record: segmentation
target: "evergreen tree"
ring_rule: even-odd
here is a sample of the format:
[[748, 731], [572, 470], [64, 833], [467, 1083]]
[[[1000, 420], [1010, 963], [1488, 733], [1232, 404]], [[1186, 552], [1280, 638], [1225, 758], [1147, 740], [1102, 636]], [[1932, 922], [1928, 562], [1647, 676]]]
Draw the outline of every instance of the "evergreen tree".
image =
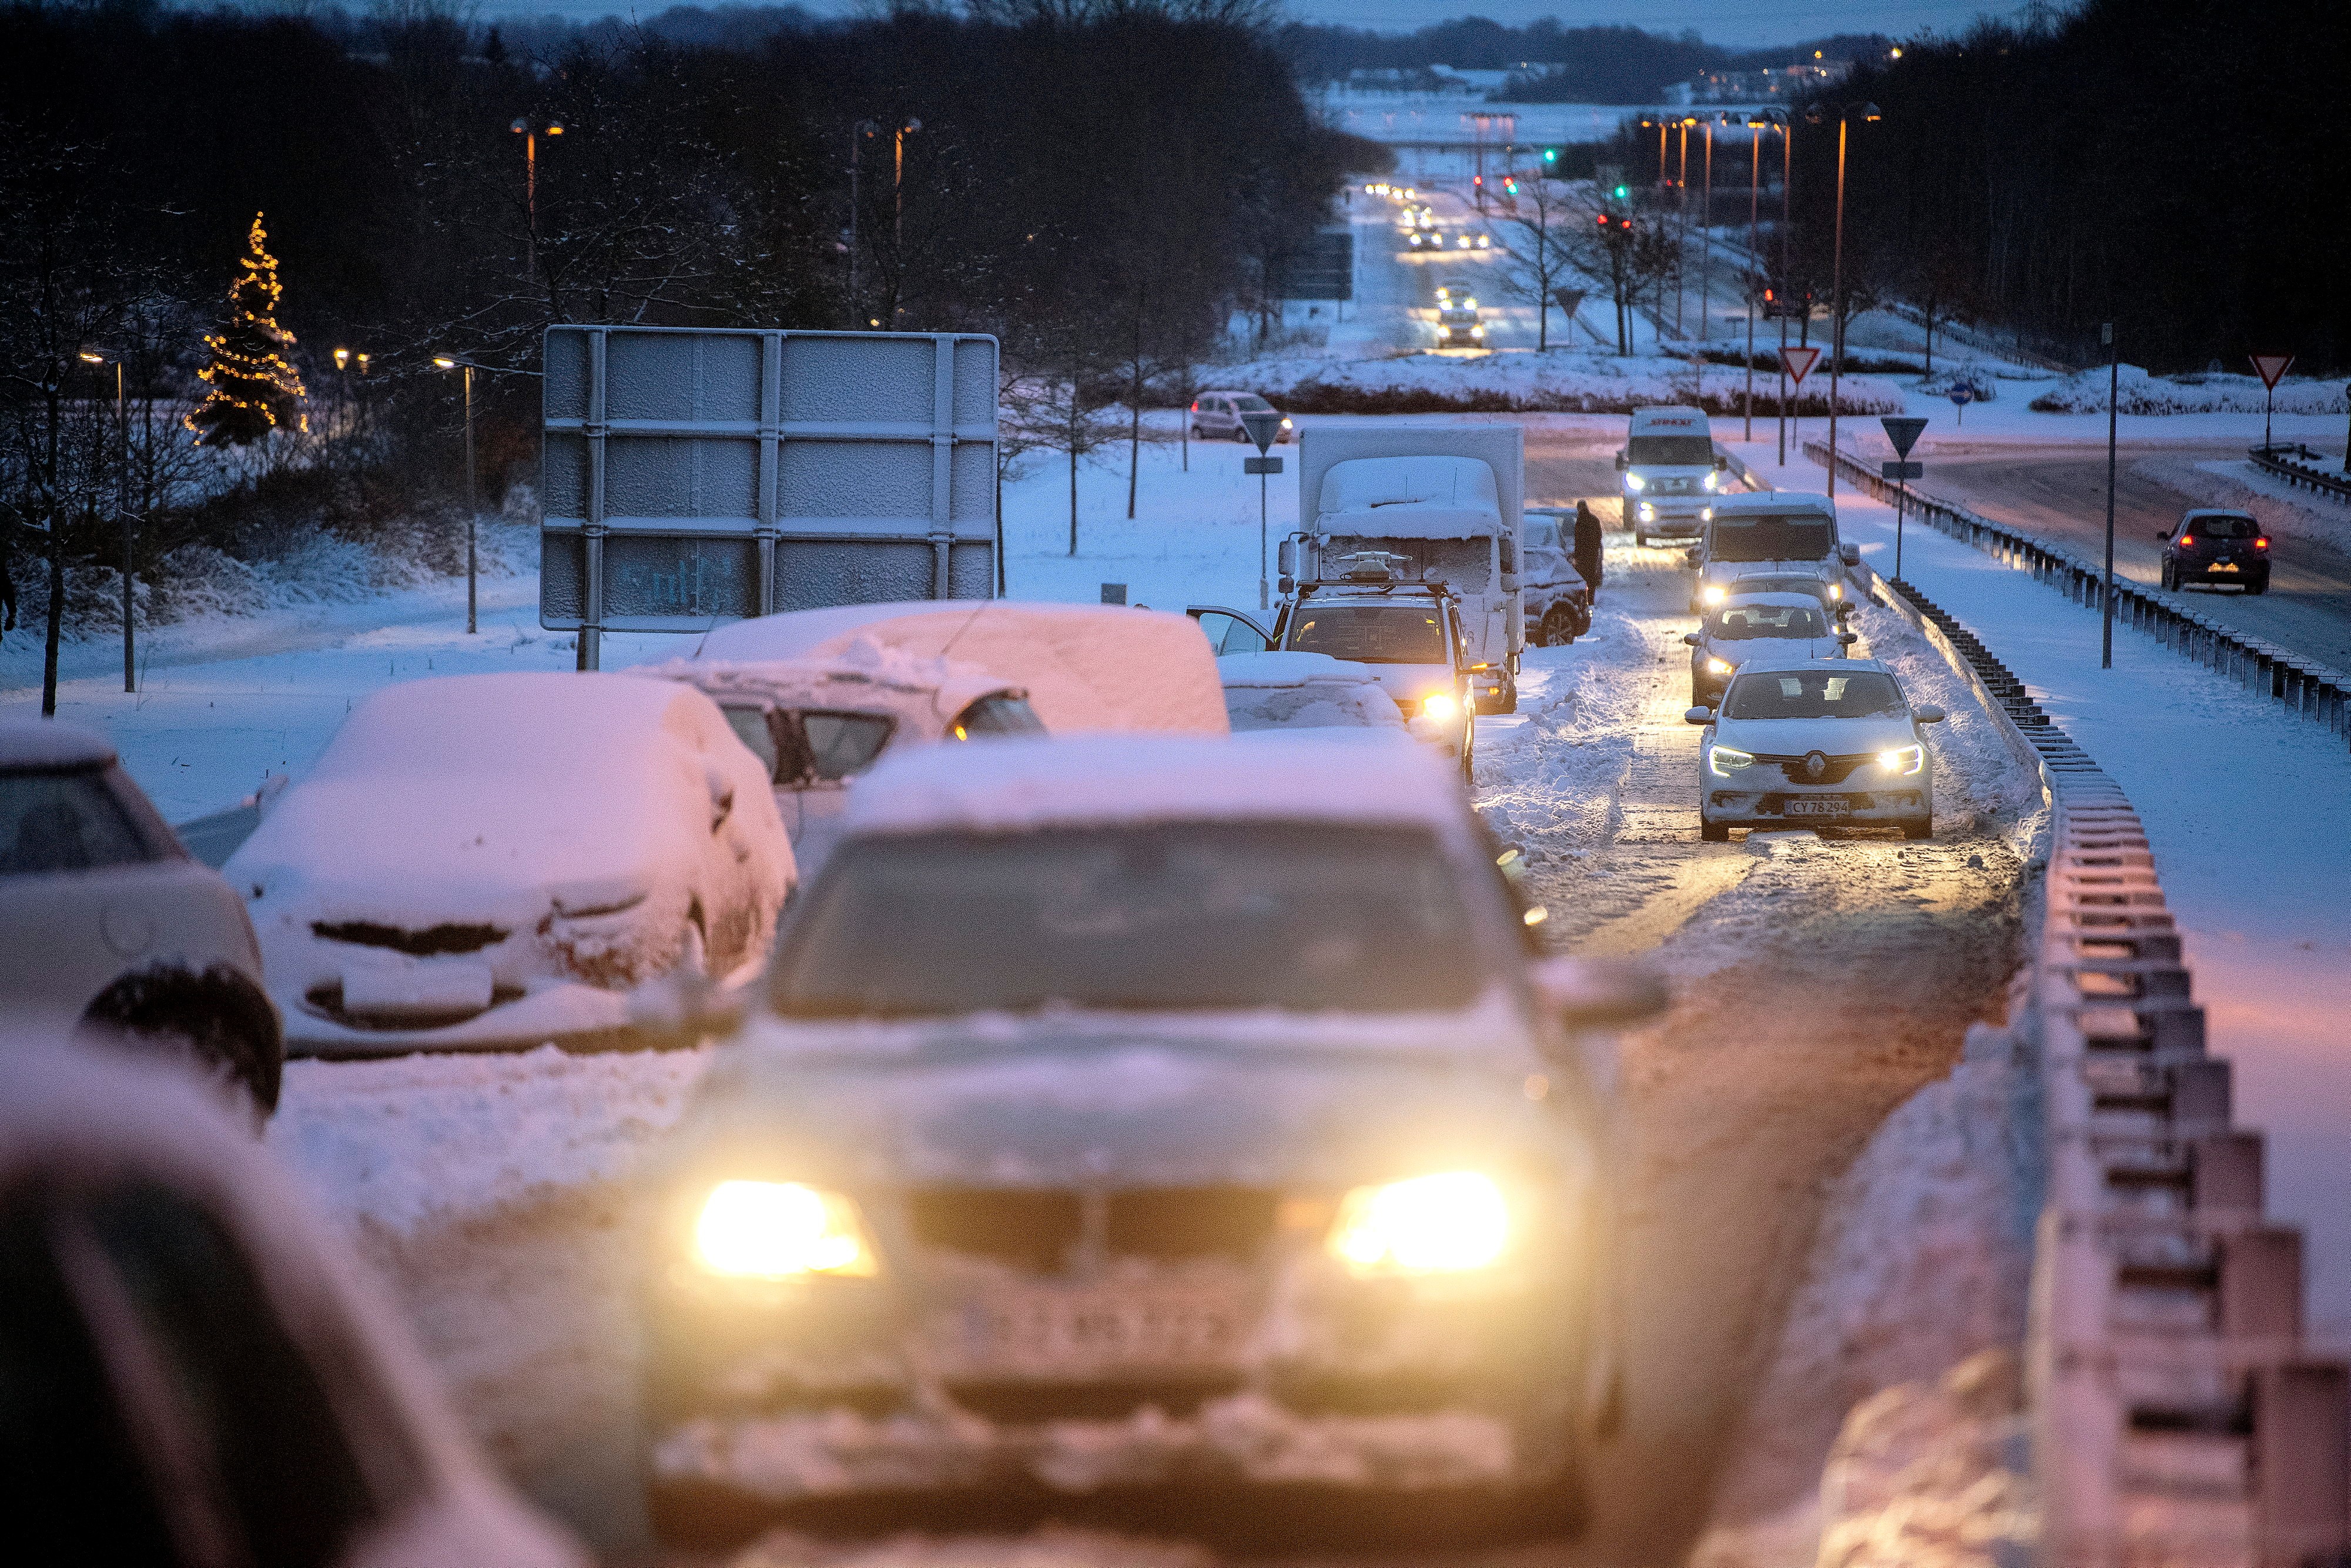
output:
[[299, 406], [307, 395], [298, 374], [282, 352], [297, 340], [273, 319], [283, 288], [277, 277], [277, 260], [267, 253], [261, 214], [256, 214], [248, 234], [248, 250], [230, 290], [229, 317], [221, 333], [205, 335], [210, 361], [197, 374], [210, 388], [204, 401], [186, 420], [199, 444], [244, 445], [264, 439], [273, 429], [287, 424], [307, 431], [307, 416]]

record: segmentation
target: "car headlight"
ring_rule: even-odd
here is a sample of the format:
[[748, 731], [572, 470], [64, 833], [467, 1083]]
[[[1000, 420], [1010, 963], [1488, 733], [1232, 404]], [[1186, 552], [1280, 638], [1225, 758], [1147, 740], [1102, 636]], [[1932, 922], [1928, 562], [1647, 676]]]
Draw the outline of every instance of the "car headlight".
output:
[[1464, 1171], [1431, 1175], [1351, 1191], [1343, 1200], [1328, 1242], [1330, 1250], [1358, 1274], [1461, 1272], [1489, 1267], [1507, 1250], [1511, 1230], [1508, 1206], [1497, 1183], [1481, 1173]]
[[1832, 601], [1840, 601], [1843, 596], [1843, 584], [1832, 581], [1829, 585], [1829, 596]]
[[1637, 509], [1639, 521], [1654, 520], [1655, 515], [1655, 507], [1650, 504], [1645, 502], [1640, 504]]
[[1754, 760], [1753, 755], [1734, 747], [1718, 745], [1708, 750], [1708, 769], [1717, 777], [1728, 778], [1734, 772], [1750, 766]]
[[1911, 776], [1919, 773], [1923, 766], [1923, 746], [1914, 744], [1881, 751], [1877, 758], [1880, 768], [1887, 773], [1901, 776]]
[[1701, 522], [1710, 522], [1714, 515], [1714, 510], [1709, 507], [1701, 508], [1698, 515]]
[[1726, 675], [1733, 672], [1734, 665], [1718, 657], [1709, 657], [1706, 660], [1705, 668], [1710, 674]]
[[1705, 586], [1701, 591], [1701, 601], [1710, 605], [1723, 602], [1727, 595], [1726, 588], [1719, 584]]
[[774, 1280], [801, 1278], [812, 1275], [872, 1276], [879, 1262], [852, 1203], [845, 1197], [796, 1183], [732, 1180], [719, 1182], [705, 1199], [694, 1228], [695, 1250], [701, 1264], [713, 1273], [733, 1277]]
[[1449, 722], [1458, 716], [1460, 709], [1458, 699], [1449, 694], [1438, 692], [1429, 694], [1422, 699], [1421, 716], [1443, 722]]
[[1638, 474], [1629, 472], [1625, 475], [1624, 483], [1626, 489], [1637, 493], [1646, 489], [1646, 479]]
[[1472, 337], [1482, 340], [1484, 333], [1482, 327], [1473, 327], [1470, 331]]

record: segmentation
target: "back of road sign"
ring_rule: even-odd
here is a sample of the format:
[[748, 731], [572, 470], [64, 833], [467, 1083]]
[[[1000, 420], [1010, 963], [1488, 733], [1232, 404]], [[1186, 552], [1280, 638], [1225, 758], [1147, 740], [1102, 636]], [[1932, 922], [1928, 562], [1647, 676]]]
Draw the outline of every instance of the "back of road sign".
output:
[[540, 624], [550, 630], [699, 632], [719, 620], [831, 605], [993, 596], [996, 561], [997, 341], [988, 336], [559, 326], [546, 331]]

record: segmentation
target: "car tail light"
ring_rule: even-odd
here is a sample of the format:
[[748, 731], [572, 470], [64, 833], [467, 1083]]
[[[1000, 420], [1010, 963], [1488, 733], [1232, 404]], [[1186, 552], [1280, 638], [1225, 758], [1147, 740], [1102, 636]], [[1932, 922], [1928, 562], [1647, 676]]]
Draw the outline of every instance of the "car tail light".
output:
[[2183, 549], [2191, 549], [2195, 547], [2196, 541], [2193, 535], [2182, 535], [2179, 540], [2179, 547]]
[[2256, 549], [2266, 549], [2270, 548], [2270, 540], [2265, 537], [2258, 537], [2253, 540], [2253, 545]]
[[1189, 412], [1197, 413], [1199, 406], [1197, 402], [1194, 401], [1190, 405]]

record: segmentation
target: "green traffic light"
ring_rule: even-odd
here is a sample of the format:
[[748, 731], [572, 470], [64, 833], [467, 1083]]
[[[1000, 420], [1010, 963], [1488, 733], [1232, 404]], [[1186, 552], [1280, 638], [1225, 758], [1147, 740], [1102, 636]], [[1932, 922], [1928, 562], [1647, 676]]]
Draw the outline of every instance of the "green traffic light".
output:
[[1622, 183], [1614, 188], [1612, 194], [1615, 200], [1625, 200], [1629, 198], [1629, 187]]
[[1543, 161], [1547, 163], [1555, 163], [1558, 159], [1558, 150], [1554, 148], [1544, 148], [1543, 152]]

